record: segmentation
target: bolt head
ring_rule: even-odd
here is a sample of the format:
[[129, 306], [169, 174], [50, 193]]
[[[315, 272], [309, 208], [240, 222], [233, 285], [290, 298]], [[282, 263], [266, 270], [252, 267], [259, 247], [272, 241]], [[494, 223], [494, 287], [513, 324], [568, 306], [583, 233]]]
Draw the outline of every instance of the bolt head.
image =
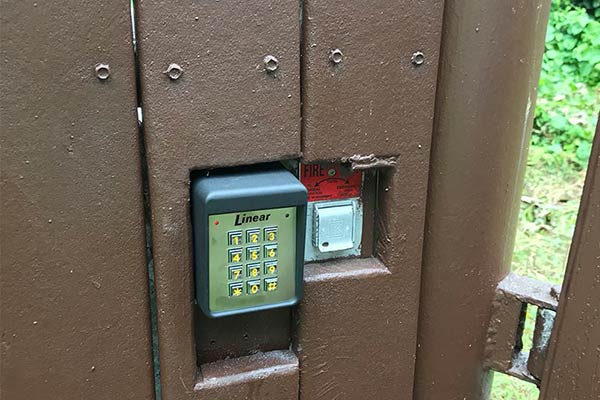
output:
[[97, 78], [101, 80], [105, 80], [109, 78], [110, 74], [110, 68], [108, 64], [100, 63], [95, 65], [95, 70]]
[[329, 59], [333, 64], [340, 64], [343, 60], [343, 56], [344, 58], [343, 52], [338, 48], [330, 50]]
[[264, 56], [263, 63], [266, 71], [270, 72], [274, 72], [278, 69], [279, 65], [279, 62], [277, 58], [271, 55]]
[[164, 72], [171, 80], [176, 80], [180, 78], [183, 72], [183, 69], [179, 65], [175, 63], [171, 63]]
[[425, 57], [423, 52], [419, 51], [415, 51], [412, 56], [411, 59], [412, 64], [415, 66], [421, 66], [425, 61]]

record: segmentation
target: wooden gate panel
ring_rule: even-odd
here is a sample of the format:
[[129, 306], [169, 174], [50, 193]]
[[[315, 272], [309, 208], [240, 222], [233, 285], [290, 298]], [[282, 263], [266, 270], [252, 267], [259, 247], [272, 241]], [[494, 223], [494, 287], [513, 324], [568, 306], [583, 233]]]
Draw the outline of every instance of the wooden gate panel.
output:
[[[196, 366], [198, 360], [202, 364], [216, 360], [223, 349], [235, 353], [253, 350], [273, 350], [273, 343], [289, 343], [290, 312], [266, 312], [260, 318], [279, 319], [271, 325], [281, 327], [270, 335], [259, 329], [243, 334], [258, 322], [251, 316], [242, 315], [227, 322], [193, 318], [193, 263], [190, 209], [190, 174], [193, 170], [298, 158], [300, 154], [300, 123], [299, 4], [294, 1], [261, 0], [252, 2], [236, 0], [180, 2], [142, 0], [137, 3], [137, 19], [144, 118], [152, 212], [153, 247], [156, 284], [162, 392], [164, 400], [202, 397], [211, 389], [197, 380], [199, 371], [214, 369], [208, 365]], [[297, 364], [294, 378], [271, 377], [263, 384], [270, 387], [276, 382], [286, 381], [290, 386], [281, 388], [283, 394], [297, 386]], [[215, 326], [198, 333], [198, 355], [208, 358], [197, 360], [194, 343], [194, 322], [200, 331], [207, 322]], [[233, 333], [215, 337], [219, 344], [211, 345], [211, 335], [232, 325], [241, 327]], [[277, 69], [269, 72], [264, 64], [266, 55], [277, 58]], [[249, 385], [242, 384], [230, 390], [242, 399]], [[180, 76], [169, 76], [169, 67], [176, 63], [181, 70]], [[289, 374], [288, 363], [279, 366]]]
[[566, 399], [579, 400], [596, 399], [600, 397], [600, 305], [600, 119], [596, 132], [575, 232], [571, 248], [557, 315], [543, 377], [540, 400]]
[[432, 146], [426, 233], [424, 246], [415, 389], [415, 399], [422, 400], [484, 398], [491, 382], [483, 363], [488, 324], [497, 285], [509, 272], [523, 179], [532, 124], [550, 2], [545, 0], [533, 1], [478, 1], [446, 0], [434, 134]]
[[[373, 258], [349, 259], [307, 265], [305, 269], [305, 296], [297, 312], [295, 346], [301, 362], [300, 399], [318, 399], [411, 398], [413, 385], [423, 236], [433, 112], [442, 21], [443, 2], [353, 2], [335, 1], [321, 2], [309, 0], [304, 3], [303, 81], [303, 157], [305, 161], [326, 160], [349, 161], [356, 169], [379, 169], [376, 218], [377, 243]], [[332, 50], [343, 53], [338, 63]]]
[[376, 224], [379, 230], [375, 258], [348, 259], [316, 264], [307, 264], [305, 268], [305, 296], [298, 309], [295, 346], [301, 362], [300, 398], [309, 400], [327, 394], [328, 398], [361, 399], [366, 398], [391, 399], [412, 396], [414, 373], [420, 281], [420, 270], [427, 184], [426, 154], [417, 153], [400, 159], [397, 168], [380, 171], [378, 212]]
[[[1, 314], [0, 397], [13, 400], [50, 399], [150, 399], [154, 397], [150, 336], [142, 192], [136, 112], [135, 74], [128, 2], [113, 0], [101, 1], [2, 1], [0, 16], [2, 66], [1, 151], [1, 270], [0, 274]], [[96, 71], [96, 64], [108, 64], [109, 76], [104, 80], [99, 79], [105, 71]]]
[[[436, 87], [443, 7], [443, 1], [350, 1], [340, 0], [326, 1], [306, 0], [304, 4], [303, 79], [303, 156], [307, 161], [337, 159], [358, 155], [390, 156], [413, 150], [420, 145], [428, 149]], [[336, 63], [331, 51], [341, 51], [340, 61]]]

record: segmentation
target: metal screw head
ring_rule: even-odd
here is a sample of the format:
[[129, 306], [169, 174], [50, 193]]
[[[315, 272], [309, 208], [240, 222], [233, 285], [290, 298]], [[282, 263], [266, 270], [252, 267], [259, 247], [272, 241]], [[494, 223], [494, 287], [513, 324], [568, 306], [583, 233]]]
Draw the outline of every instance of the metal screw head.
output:
[[277, 58], [271, 55], [268, 55], [264, 57], [263, 61], [265, 69], [269, 72], [274, 72], [278, 69], [279, 65], [279, 62]]
[[180, 78], [183, 72], [183, 69], [179, 65], [175, 63], [171, 63], [168, 67], [164, 73], [172, 80], [176, 80]]
[[342, 62], [343, 60], [343, 52], [338, 48], [330, 50], [329, 59], [333, 64], [338, 64]]
[[419, 51], [415, 51], [412, 56], [411, 59], [412, 64], [415, 66], [421, 66], [425, 61], [425, 57], [423, 52]]
[[110, 74], [110, 68], [108, 64], [98, 63], [100, 64], [96, 64], [95, 69], [96, 74], [97, 78], [101, 80], [105, 80], [109, 78]]

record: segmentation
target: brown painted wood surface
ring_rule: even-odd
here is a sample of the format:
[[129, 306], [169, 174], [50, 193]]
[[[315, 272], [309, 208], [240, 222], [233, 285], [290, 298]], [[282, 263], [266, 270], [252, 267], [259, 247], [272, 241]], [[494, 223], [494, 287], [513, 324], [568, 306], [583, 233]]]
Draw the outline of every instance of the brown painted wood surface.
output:
[[472, 1], [446, 0], [434, 131], [432, 146], [426, 233], [423, 260], [415, 391], [415, 400], [466, 399], [481, 399], [489, 388], [489, 375], [484, 366], [484, 349], [496, 286], [509, 272], [528, 146], [533, 119], [549, 6], [548, 0]]
[[[49, 1], [1, 1], [0, 17], [2, 68], [0, 122], [1, 126], [0, 295], [0, 397], [7, 400], [154, 399], [152, 370], [142, 194], [137, 124], [134, 65], [128, 1]], [[102, 82], [95, 76], [96, 63], [107, 63], [110, 68], [110, 77]]]
[[597, 127], [576, 227], [570, 252], [557, 315], [552, 335], [542, 383], [540, 400], [592, 400], [600, 398], [600, 123]]
[[[419, 146], [428, 151], [436, 88], [442, 21], [443, 1], [428, 0], [420, 1], [391, 1], [305, 0], [303, 4], [304, 16], [303, 69], [303, 156], [307, 161], [337, 159], [355, 155], [406, 156], [406, 151], [414, 151]], [[341, 49], [344, 59], [338, 64], [331, 63], [329, 55], [333, 49]], [[424, 54], [424, 63], [418, 66], [410, 62], [415, 52]]]
[[376, 258], [344, 259], [305, 265], [305, 296], [298, 308], [296, 316], [294, 347], [300, 360], [300, 399], [361, 399], [372, 398], [381, 399], [410, 398], [413, 388], [422, 247], [427, 177], [427, 153], [416, 152], [405, 158], [400, 157], [398, 168], [381, 173], [377, 222], [378, 232]]
[[[413, 384], [423, 236], [433, 113], [442, 22], [443, 1], [408, 2], [312, 1], [304, 1], [303, 84], [303, 157], [306, 161], [325, 160], [343, 160], [348, 157], [374, 154], [373, 167], [381, 156], [393, 156], [397, 163], [380, 172], [375, 228], [373, 232], [377, 239], [373, 258], [308, 264], [305, 269], [305, 296], [296, 313], [294, 345], [300, 360], [300, 398], [304, 400], [322, 399], [391, 399], [411, 397]], [[344, 53], [343, 61], [335, 66], [329, 59], [329, 52], [337, 47]], [[418, 51], [425, 53], [425, 64], [418, 66], [411, 63], [413, 53]]]
[[[300, 115], [299, 4], [291, 0], [168, 2], [153, 0], [142, 0], [137, 3], [140, 68], [152, 214], [152, 232], [158, 314], [158, 328], [163, 400], [194, 398], [202, 395], [194, 390], [200, 365], [214, 360], [226, 346], [230, 356], [241, 356], [257, 351], [274, 350], [273, 344], [283, 343], [289, 349], [290, 313], [260, 313], [254, 318], [238, 317], [239, 329], [219, 338], [218, 346], [210, 347], [211, 334], [233, 325], [222, 320], [193, 320], [193, 260], [189, 194], [190, 174], [191, 170], [295, 158], [300, 156]], [[263, 61], [265, 55], [274, 55], [279, 61], [279, 68], [273, 75], [264, 71]], [[178, 80], [171, 80], [164, 73], [171, 63], [179, 64], [184, 72]], [[279, 328], [265, 334], [264, 318], [278, 318], [268, 324]], [[199, 331], [198, 360], [194, 340], [194, 325]], [[236, 393], [246, 393], [242, 384]]]

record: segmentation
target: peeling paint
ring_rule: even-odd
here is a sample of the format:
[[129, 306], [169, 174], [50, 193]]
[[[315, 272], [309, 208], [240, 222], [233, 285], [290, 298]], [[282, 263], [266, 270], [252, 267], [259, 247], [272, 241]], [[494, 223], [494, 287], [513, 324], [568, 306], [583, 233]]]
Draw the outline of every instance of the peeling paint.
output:
[[360, 155], [356, 154], [349, 157], [342, 158], [342, 162], [346, 163], [347, 162], [351, 164], [351, 169], [354, 171], [364, 170], [376, 168], [392, 168], [396, 166], [397, 162], [398, 156], [394, 156], [380, 157], [373, 154], [365, 155]]

